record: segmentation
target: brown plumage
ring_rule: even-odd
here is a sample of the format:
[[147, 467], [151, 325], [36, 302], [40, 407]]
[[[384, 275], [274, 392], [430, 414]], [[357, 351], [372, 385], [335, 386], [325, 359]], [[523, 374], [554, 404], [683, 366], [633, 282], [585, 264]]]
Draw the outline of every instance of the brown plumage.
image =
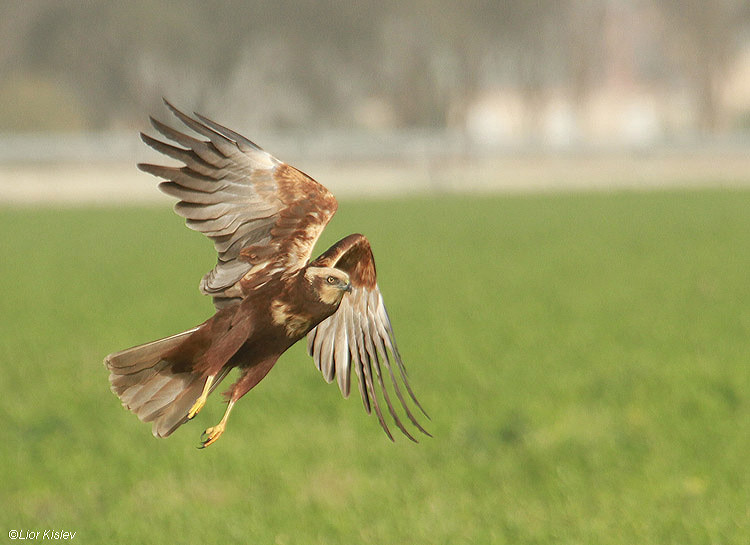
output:
[[179, 199], [174, 209], [192, 229], [202, 232], [213, 241], [218, 254], [217, 265], [201, 279], [200, 292], [212, 296], [217, 312], [202, 324], [186, 332], [109, 355], [105, 360], [113, 393], [144, 422], [153, 422], [153, 435], [164, 438], [196, 414], [230, 369], [240, 368], [240, 377], [226, 393], [228, 406], [220, 424], [206, 430], [202, 446], [209, 446], [223, 433], [233, 404], [263, 379], [284, 351], [307, 334], [309, 352], [328, 383], [336, 379], [345, 398], [349, 396], [351, 368], [355, 371], [366, 412], [374, 411], [387, 436], [393, 440], [378, 398], [382, 398], [396, 426], [410, 439], [416, 441], [400, 418], [397, 405], [415, 427], [428, 435], [408, 405], [412, 402], [426, 415], [411, 389], [377, 282], [373, 255], [367, 238], [356, 233], [343, 239], [313, 261], [309, 261], [314, 244], [338, 207], [333, 195], [307, 175], [278, 160], [241, 135], [198, 114], [190, 118], [166, 102], [167, 106], [187, 127], [207, 140], [187, 135], [151, 118], [154, 128], [178, 147], [142, 134], [145, 143], [164, 154], [185, 164], [181, 168], [142, 164], [138, 168], [167, 180], [159, 184], [160, 190]]

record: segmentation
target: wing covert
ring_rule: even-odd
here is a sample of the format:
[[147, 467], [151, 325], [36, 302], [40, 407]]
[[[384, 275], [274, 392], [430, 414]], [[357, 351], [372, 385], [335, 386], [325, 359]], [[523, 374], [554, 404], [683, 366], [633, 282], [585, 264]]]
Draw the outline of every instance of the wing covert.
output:
[[417, 441], [403, 423], [396, 409], [396, 404], [392, 398], [394, 394], [402, 411], [411, 423], [424, 434], [430, 435], [417, 420], [410, 408], [403, 390], [426, 417], [427, 415], [411, 389], [405, 367], [397, 347], [392, 326], [376, 281], [375, 263], [369, 243], [363, 235], [355, 234], [344, 238], [312, 262], [310, 266], [326, 266], [340, 268], [349, 274], [353, 290], [345, 295], [337, 311], [310, 331], [307, 338], [308, 352], [328, 383], [336, 379], [344, 397], [350, 395], [351, 369], [356, 372], [360, 394], [366, 411], [369, 415], [374, 409], [381, 426], [391, 440], [393, 440], [378, 399], [382, 398], [396, 426], [412, 441]]
[[253, 269], [254, 278], [247, 285], [260, 284], [272, 275], [295, 271], [307, 263], [316, 240], [337, 209], [337, 201], [324, 187], [302, 172], [280, 161], [240, 134], [198, 114], [193, 117], [184, 114], [165, 100], [167, 107], [187, 127], [205, 139], [193, 137], [152, 118], [150, 123], [160, 134], [177, 145], [161, 141], [145, 134], [140, 135], [146, 144], [163, 154], [182, 163], [179, 167], [139, 164], [140, 169], [166, 180], [158, 185], [161, 191], [178, 199], [174, 211], [186, 219], [187, 227], [201, 232], [213, 241], [218, 257], [216, 266], [200, 280], [201, 293], [212, 296], [218, 309], [242, 297], [239, 280]]

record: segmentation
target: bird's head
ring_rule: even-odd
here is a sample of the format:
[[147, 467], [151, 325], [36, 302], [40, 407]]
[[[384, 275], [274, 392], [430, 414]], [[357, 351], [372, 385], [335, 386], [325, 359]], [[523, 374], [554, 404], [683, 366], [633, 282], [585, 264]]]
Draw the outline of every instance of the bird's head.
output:
[[318, 297], [323, 303], [331, 305], [338, 305], [343, 297], [344, 293], [352, 291], [349, 275], [345, 272], [339, 269], [328, 267], [308, 267], [305, 273], [305, 278], [311, 285]]

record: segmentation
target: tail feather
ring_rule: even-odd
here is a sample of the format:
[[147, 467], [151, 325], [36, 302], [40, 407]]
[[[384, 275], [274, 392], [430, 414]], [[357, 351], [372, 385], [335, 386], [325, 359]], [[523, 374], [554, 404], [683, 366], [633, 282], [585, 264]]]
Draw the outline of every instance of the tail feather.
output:
[[[144, 422], [153, 422], [152, 429], [153, 434], [158, 437], [165, 437], [169, 435], [187, 420], [187, 412], [201, 394], [203, 387], [202, 373], [189, 371], [175, 372], [171, 363], [163, 359], [163, 355], [176, 348], [199, 328], [196, 328], [176, 335], [111, 354], [103, 360], [110, 373], [109, 378], [112, 390], [120, 399], [125, 407], [133, 412]], [[212, 391], [226, 375], [229, 369], [221, 371], [214, 381]]]
[[183, 342], [193, 333], [201, 327], [198, 326], [193, 329], [164, 338], [110, 354], [105, 359], [105, 363], [109, 369], [116, 368], [119, 375], [132, 374], [142, 370], [152, 368], [154, 360], [166, 352], [177, 347]]
[[[202, 391], [204, 382], [199, 380], [200, 376], [196, 376], [195, 380], [190, 384], [169, 403], [150, 415], [148, 415], [144, 421], [154, 421], [154, 426], [153, 431], [155, 436], [162, 437], [166, 437], [188, 420], [187, 414], [190, 409], [199, 396]], [[216, 388], [230, 371], [230, 367], [224, 367], [215, 378], [209, 393], [213, 392]]]
[[159, 360], [152, 368], [145, 369], [137, 373], [124, 375], [117, 375], [111, 382], [113, 391], [119, 395], [121, 400], [124, 404], [137, 406], [143, 403], [144, 399], [148, 399], [161, 388], [169, 377], [164, 371], [169, 363], [163, 360]]
[[172, 413], [173, 405], [181, 401], [187, 405], [178, 417], [186, 416], [189, 409], [198, 398], [202, 390], [203, 382], [200, 376], [191, 375], [177, 378], [170, 377], [160, 390], [147, 398], [139, 407], [137, 414], [144, 422], [154, 422], [154, 432], [155, 436], [161, 436], [176, 423], [169, 418], [165, 418], [166, 413]]

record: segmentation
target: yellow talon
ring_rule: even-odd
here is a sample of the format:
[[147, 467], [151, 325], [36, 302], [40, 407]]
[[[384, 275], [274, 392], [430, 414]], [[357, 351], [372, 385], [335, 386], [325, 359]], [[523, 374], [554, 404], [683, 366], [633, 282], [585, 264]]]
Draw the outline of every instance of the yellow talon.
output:
[[202, 436], [206, 436], [206, 439], [202, 441], [201, 448], [205, 448], [215, 442], [223, 433], [225, 429], [225, 425], [221, 423], [213, 427], [207, 428], [204, 432]]
[[208, 376], [201, 394], [195, 402], [188, 412], [187, 416], [188, 420], [194, 418], [197, 413], [205, 406], [210, 390], [212, 384], [214, 379], [213, 375]]
[[213, 443], [224, 433], [229, 415], [235, 402], [230, 400], [226, 410], [222, 419], [217, 425], [206, 429], [200, 438], [206, 437], [204, 441], [202, 439], [200, 448], [205, 448]]

